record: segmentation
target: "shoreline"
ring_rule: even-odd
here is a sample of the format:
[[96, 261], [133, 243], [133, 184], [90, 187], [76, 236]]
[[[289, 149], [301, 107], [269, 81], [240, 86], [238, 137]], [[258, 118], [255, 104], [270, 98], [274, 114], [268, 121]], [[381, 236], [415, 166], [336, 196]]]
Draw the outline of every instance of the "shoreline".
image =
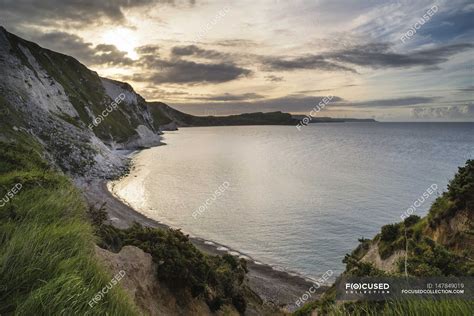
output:
[[[241, 256], [248, 257], [247, 264], [249, 272], [247, 274], [247, 283], [253, 291], [259, 295], [265, 303], [277, 306], [291, 312], [299, 308], [294, 303], [316, 283], [297, 274], [284, 271], [276, 270], [273, 266], [259, 262], [237, 250], [228, 247], [217, 242], [194, 236], [189, 236], [189, 239], [196, 248], [205, 253], [211, 255], [222, 255], [226, 253], [237, 254]], [[124, 229], [137, 222], [145, 226], [163, 229], [175, 228], [158, 221], [150, 218], [136, 210], [109, 190], [107, 180], [99, 179], [95, 179], [78, 184], [89, 204], [99, 206], [106, 202], [109, 223], [119, 228]], [[326, 285], [322, 285], [307, 302], [316, 300], [329, 287]]]

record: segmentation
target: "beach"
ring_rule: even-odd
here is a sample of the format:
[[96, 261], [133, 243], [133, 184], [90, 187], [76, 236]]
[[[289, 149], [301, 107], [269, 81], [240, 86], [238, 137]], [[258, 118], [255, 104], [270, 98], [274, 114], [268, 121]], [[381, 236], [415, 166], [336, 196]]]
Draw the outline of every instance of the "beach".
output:
[[[256, 293], [268, 304], [273, 304], [289, 311], [294, 311], [297, 307], [294, 303], [314, 284], [305, 278], [282, 271], [277, 271], [270, 266], [265, 264], [257, 264], [252, 260], [248, 260], [247, 264], [249, 269], [247, 276], [247, 281], [252, 290]], [[124, 229], [136, 222], [149, 227], [154, 227], [168, 230], [168, 226], [145, 216], [134, 209], [118, 198], [109, 190], [106, 180], [92, 180], [80, 185], [88, 203], [98, 207], [105, 203], [110, 223], [116, 227]], [[196, 237], [190, 237], [190, 241], [200, 250], [207, 254], [216, 255], [222, 255], [231, 250], [227, 246], [219, 244], [213, 241], [212, 242]], [[327, 287], [322, 286], [318, 290], [308, 301], [316, 300]], [[229, 249], [224, 251], [217, 249]]]

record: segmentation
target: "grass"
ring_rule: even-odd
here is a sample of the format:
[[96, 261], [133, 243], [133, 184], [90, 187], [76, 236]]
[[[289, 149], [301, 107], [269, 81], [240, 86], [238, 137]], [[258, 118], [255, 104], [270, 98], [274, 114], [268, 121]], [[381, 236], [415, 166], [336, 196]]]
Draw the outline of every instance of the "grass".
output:
[[319, 315], [338, 316], [435, 316], [440, 315], [467, 316], [471, 315], [474, 308], [474, 302], [470, 301], [456, 300], [430, 301], [431, 300], [409, 300], [405, 301], [369, 302], [346, 303], [339, 305], [334, 304], [323, 306], [313, 302], [311, 307], [299, 310], [292, 315], [297, 316], [309, 316], [314, 308], [318, 308]]
[[17, 143], [12, 144], [0, 143], [0, 193], [1, 197], [17, 183], [22, 183], [24, 187], [0, 211], [0, 315], [138, 315], [134, 305], [119, 287], [115, 287], [97, 304], [92, 308], [87, 304], [113, 277], [100, 266], [95, 259], [94, 250], [95, 239], [92, 228], [86, 217], [86, 206], [80, 194], [66, 177], [48, 167], [36, 150]]

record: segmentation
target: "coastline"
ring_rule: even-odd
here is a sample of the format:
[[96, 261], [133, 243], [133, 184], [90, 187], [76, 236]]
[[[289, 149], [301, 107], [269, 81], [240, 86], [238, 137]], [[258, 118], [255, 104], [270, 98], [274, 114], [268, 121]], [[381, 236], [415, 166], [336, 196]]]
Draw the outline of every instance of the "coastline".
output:
[[[314, 283], [304, 277], [284, 271], [277, 270], [273, 267], [267, 264], [261, 263], [249, 258], [247, 261], [249, 271], [247, 274], [247, 282], [251, 289], [261, 297], [265, 303], [277, 306], [291, 312], [298, 308], [295, 303]], [[101, 179], [93, 179], [84, 183], [83, 181], [79, 186], [82, 190], [87, 201], [91, 205], [101, 206], [105, 202], [110, 224], [122, 229], [127, 228], [135, 222], [139, 223], [145, 226], [164, 229], [173, 228], [165, 224], [150, 218], [136, 210], [109, 190], [108, 181]], [[249, 257], [239, 251], [213, 241], [208, 240], [198, 237], [190, 236], [189, 238], [193, 245], [201, 251], [210, 255], [222, 255], [226, 253], [234, 253]], [[322, 285], [307, 302], [313, 301], [319, 298], [322, 293], [327, 289], [327, 285]]]

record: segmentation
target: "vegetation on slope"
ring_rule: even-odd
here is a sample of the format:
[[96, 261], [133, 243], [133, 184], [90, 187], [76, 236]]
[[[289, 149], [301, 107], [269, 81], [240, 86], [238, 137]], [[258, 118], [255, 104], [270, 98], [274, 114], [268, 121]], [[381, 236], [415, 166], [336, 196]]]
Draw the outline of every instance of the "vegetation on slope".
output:
[[103, 208], [96, 209], [91, 206], [89, 213], [97, 233], [100, 238], [99, 246], [118, 253], [122, 247], [129, 245], [135, 246], [152, 255], [153, 260], [157, 265], [156, 277], [177, 294], [188, 291], [193, 297], [199, 297], [204, 299], [212, 311], [216, 311], [226, 304], [232, 304], [242, 314], [246, 309], [246, 304], [245, 294], [247, 290], [243, 283], [247, 269], [245, 260], [239, 260], [230, 255], [218, 256], [211, 256], [204, 254], [194, 247], [187, 236], [177, 230], [170, 229], [166, 230], [146, 227], [136, 224], [129, 228], [124, 230], [103, 223], [107, 216]]
[[[20, 59], [23, 65], [33, 71], [37, 77], [39, 76], [34, 67], [29, 63], [28, 58], [20, 49], [20, 45], [28, 49], [42, 68], [47, 72], [48, 78], [40, 78], [44, 80], [50, 80], [52, 87], [55, 79], [62, 86], [71, 103], [79, 114], [79, 117], [70, 117], [65, 114], [60, 118], [78, 127], [86, 128], [92, 121], [86, 109], [88, 109], [97, 116], [114, 101], [106, 94], [100, 78], [96, 72], [92, 71], [72, 57], [43, 48], [35, 43], [25, 40], [0, 28], [0, 32], [4, 32], [7, 37], [12, 48], [10, 52]], [[113, 139], [117, 142], [125, 142], [127, 139], [136, 134], [135, 129], [138, 125], [143, 124], [137, 116], [134, 106], [122, 103], [118, 106], [119, 110], [111, 112], [106, 119], [94, 129], [94, 133], [100, 138], [108, 141]], [[115, 82], [124, 86], [124, 88], [131, 91], [132, 89], [128, 84]], [[142, 110], [146, 108], [144, 101], [142, 105]]]
[[[385, 259], [393, 255], [395, 251], [408, 249], [407, 258], [407, 273], [412, 276], [474, 276], [474, 256], [472, 239], [474, 235], [474, 160], [468, 160], [465, 166], [459, 168], [458, 172], [450, 182], [446, 191], [433, 203], [427, 216], [423, 218], [413, 215], [408, 217], [402, 222], [383, 226], [380, 233], [373, 240], [360, 238], [360, 244], [351, 254], [347, 254], [343, 261], [346, 265], [345, 275], [352, 276], [399, 276], [405, 274], [405, 262], [404, 257], [399, 261], [395, 272], [391, 273], [378, 269], [370, 262], [361, 261], [370, 248], [377, 244], [380, 257]], [[474, 309], [474, 302], [457, 300], [430, 301], [426, 300], [374, 302], [347, 302], [339, 305], [335, 301], [336, 291], [334, 285], [325, 294], [321, 300], [306, 305], [293, 314], [299, 316], [310, 315], [313, 310], [317, 310], [320, 315], [470, 315]], [[452, 223], [457, 223], [456, 230], [449, 230], [444, 227], [452, 227]], [[463, 244], [462, 250], [458, 245]]]
[[87, 303], [113, 279], [96, 261], [94, 254], [94, 245], [95, 239], [92, 228], [85, 215], [87, 208], [80, 194], [66, 177], [50, 167], [39, 154], [41, 148], [30, 140], [28, 142], [0, 143], [0, 194], [2, 198], [16, 184], [21, 183], [21, 189], [13, 198], [0, 209], [0, 315], [138, 315], [136, 309], [119, 287], [114, 287], [99, 303], [92, 307]]
[[272, 112], [264, 113], [260, 112], [254, 113], [248, 113], [236, 115], [222, 116], [195, 116], [178, 111], [161, 102], [149, 102], [148, 105], [155, 121], [166, 124], [172, 121], [176, 122], [180, 126], [224, 126], [247, 125], [295, 125], [299, 122], [289, 114], [280, 112]]

